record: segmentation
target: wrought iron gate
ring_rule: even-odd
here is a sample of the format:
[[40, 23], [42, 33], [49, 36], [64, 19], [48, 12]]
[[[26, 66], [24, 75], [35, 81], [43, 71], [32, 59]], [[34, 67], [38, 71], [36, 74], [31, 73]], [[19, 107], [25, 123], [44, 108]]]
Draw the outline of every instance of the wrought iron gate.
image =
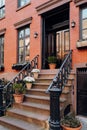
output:
[[80, 68], [78, 69], [77, 70], [77, 114], [82, 115], [83, 115], [87, 116], [87, 68]]

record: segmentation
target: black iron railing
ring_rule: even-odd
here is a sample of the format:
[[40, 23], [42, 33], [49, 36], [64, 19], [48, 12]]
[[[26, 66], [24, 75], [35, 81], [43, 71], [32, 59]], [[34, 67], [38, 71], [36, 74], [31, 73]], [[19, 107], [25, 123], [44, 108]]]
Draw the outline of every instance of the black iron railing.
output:
[[63, 63], [58, 71], [57, 75], [55, 76], [52, 82], [47, 90], [47, 92], [50, 92], [50, 118], [49, 122], [50, 130], [61, 130], [60, 125], [60, 104], [59, 99], [62, 92], [62, 90], [64, 87], [64, 86], [67, 82], [68, 76], [71, 70], [72, 62], [72, 51], [70, 51], [68, 55], [66, 57]]
[[22, 81], [24, 77], [32, 75], [31, 74], [31, 70], [34, 68], [38, 68], [38, 55], [30, 62], [28, 62], [26, 66], [14, 77], [11, 81], [6, 84], [8, 85], [5, 85], [5, 86], [1, 84], [0, 87], [0, 116], [4, 115], [7, 108], [11, 106], [12, 106], [13, 102], [13, 83], [14, 83], [18, 81]]

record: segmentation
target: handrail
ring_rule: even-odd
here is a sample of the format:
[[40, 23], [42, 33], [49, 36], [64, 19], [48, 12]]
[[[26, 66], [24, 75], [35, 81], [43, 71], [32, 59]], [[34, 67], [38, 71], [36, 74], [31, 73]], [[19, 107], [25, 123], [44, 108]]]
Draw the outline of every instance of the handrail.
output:
[[67, 82], [68, 78], [68, 76], [71, 70], [72, 58], [72, 51], [70, 51], [68, 55], [66, 57], [57, 74], [54, 78], [52, 82], [46, 92], [49, 92], [50, 94], [50, 112], [49, 125], [49, 129], [56, 130], [54, 129], [59, 130], [61, 129], [60, 122], [60, 96], [62, 92], [62, 90], [64, 86]]
[[62, 91], [62, 87], [63, 88], [65, 83], [67, 82], [68, 74], [70, 73], [72, 61], [72, 51], [71, 49], [68, 55], [67, 55], [63, 63], [58, 71], [58, 72], [54, 78], [50, 85], [46, 91], [48, 93], [50, 89], [54, 88], [55, 84], [57, 86], [55, 87], [61, 88]]
[[38, 55], [34, 57], [32, 61], [27, 63], [26, 65], [14, 78], [4, 86], [0, 86], [0, 113], [1, 113], [5, 112], [8, 107], [11, 106], [12, 106], [13, 102], [13, 83], [14, 83], [20, 80], [21, 81], [22, 81], [24, 77], [32, 75], [31, 74], [31, 70], [34, 68], [38, 68], [38, 59], [39, 55]]

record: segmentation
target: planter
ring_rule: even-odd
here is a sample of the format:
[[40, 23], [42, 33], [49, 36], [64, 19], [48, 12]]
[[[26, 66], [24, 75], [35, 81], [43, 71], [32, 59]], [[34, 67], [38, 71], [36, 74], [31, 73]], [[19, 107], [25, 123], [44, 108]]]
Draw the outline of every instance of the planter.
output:
[[26, 83], [27, 89], [27, 90], [31, 89], [32, 85], [32, 83]]
[[63, 125], [62, 126], [63, 130], [81, 130], [82, 126], [82, 125], [76, 128], [67, 127]]
[[38, 77], [38, 72], [33, 72], [34, 79], [37, 79]]
[[50, 69], [55, 69], [56, 68], [56, 64], [52, 63], [50, 63], [49, 66]]
[[22, 103], [24, 98], [24, 94], [13, 94], [15, 102], [18, 103]]

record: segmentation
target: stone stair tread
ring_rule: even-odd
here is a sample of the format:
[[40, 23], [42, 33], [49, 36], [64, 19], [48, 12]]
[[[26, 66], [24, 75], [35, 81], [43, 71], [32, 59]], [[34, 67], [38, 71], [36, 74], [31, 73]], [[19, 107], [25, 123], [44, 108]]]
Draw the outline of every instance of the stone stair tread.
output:
[[26, 106], [30, 106], [39, 108], [44, 109], [45, 109], [49, 110], [49, 105], [43, 104], [38, 104], [40, 103], [36, 104], [38, 103], [26, 102], [21, 103]]
[[33, 88], [28, 91], [37, 91], [38, 93], [38, 91], [42, 92], [46, 92], [46, 89], [41, 89], [35, 88], [37, 89]]
[[68, 94], [69, 92], [69, 90], [63, 90], [62, 93], [64, 94]]
[[37, 82], [33, 83], [33, 85], [45, 85], [43, 86], [48, 85], [49, 87], [50, 83], [35, 83]]
[[48, 119], [48, 115], [43, 115], [39, 113], [39, 114], [35, 112], [37, 111], [33, 112], [27, 111], [21, 109], [15, 108], [12, 109], [10, 109], [7, 111], [14, 113], [15, 114], [22, 115], [28, 118], [28, 117], [31, 118], [36, 119], [42, 121], [40, 120], [44, 121]]
[[38, 80], [52, 80], [54, 78], [52, 77], [45, 77], [47, 78], [41, 77], [37, 77], [39, 78], [35, 80], [37, 81]]
[[47, 96], [43, 96], [31, 95], [27, 94], [24, 96], [29, 97], [39, 99], [45, 100], [49, 100], [51, 99]]
[[[5, 117], [0, 117], [0, 121], [2, 121], [10, 125], [10, 124], [19, 128], [22, 130], [41, 130], [43, 129], [39, 126], [35, 124], [25, 122], [25, 121], [14, 118], [7, 116], [3, 116]], [[3, 130], [5, 129], [0, 129]], [[9, 130], [11, 129], [6, 129]]]

